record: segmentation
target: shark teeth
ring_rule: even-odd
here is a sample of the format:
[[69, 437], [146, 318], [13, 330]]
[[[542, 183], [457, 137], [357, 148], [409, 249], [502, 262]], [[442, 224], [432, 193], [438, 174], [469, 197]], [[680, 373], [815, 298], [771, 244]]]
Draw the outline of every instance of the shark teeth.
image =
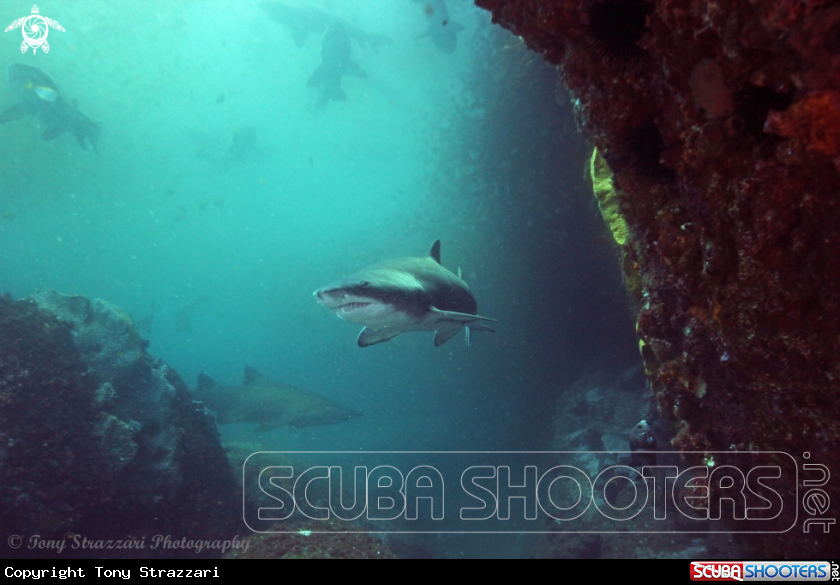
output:
[[342, 313], [346, 313], [352, 311], [372, 305], [374, 303], [366, 302], [352, 302], [340, 306], [335, 309], [338, 312]]

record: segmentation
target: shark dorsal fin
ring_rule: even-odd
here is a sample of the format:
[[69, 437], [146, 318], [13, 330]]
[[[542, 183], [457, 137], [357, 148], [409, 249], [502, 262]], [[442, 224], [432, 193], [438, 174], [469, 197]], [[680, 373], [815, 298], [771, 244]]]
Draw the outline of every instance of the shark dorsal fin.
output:
[[205, 374], [201, 373], [198, 377], [197, 391], [201, 392], [202, 391], [219, 386], [217, 382]]
[[264, 376], [255, 369], [249, 366], [245, 366], [244, 373], [244, 384], [247, 385], [251, 384], [259, 380], [264, 379]]
[[435, 260], [439, 264], [441, 264], [441, 256], [440, 251], [441, 243], [438, 239], [432, 246], [429, 252], [428, 256]]

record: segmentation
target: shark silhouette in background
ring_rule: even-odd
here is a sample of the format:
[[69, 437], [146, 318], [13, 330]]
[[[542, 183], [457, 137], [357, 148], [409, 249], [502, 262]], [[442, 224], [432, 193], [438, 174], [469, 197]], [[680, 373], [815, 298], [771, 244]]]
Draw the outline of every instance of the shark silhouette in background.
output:
[[200, 308], [211, 300], [210, 295], [203, 295], [179, 307], [175, 314], [174, 324], [175, 330], [185, 333], [193, 333], [192, 315]]
[[194, 146], [196, 156], [208, 162], [221, 171], [233, 165], [258, 161], [270, 155], [270, 150], [257, 146], [257, 128], [251, 124], [242, 126], [236, 126], [228, 139], [223, 132], [218, 131], [212, 132], [186, 127], [180, 128], [188, 140]]
[[495, 332], [485, 324], [496, 320], [477, 315], [477, 304], [473, 295], [459, 274], [455, 275], [441, 265], [439, 240], [434, 243], [427, 257], [406, 257], [387, 260], [372, 265], [337, 282], [317, 290], [313, 294], [318, 302], [346, 321], [365, 325], [356, 341], [361, 348], [387, 341], [407, 331], [434, 331], [434, 345], [439, 346], [454, 337], [462, 328], [466, 328], [467, 346], [470, 342], [470, 330]]
[[321, 91], [315, 107], [316, 111], [323, 109], [329, 100], [345, 101], [347, 97], [341, 86], [341, 80], [344, 75], [349, 75], [361, 78], [367, 78], [367, 73], [357, 64], [351, 58], [352, 48], [349, 37], [344, 26], [339, 23], [332, 23], [325, 33], [321, 48], [321, 64], [310, 77], [307, 83], [307, 87], [316, 87]]
[[417, 37], [417, 39], [428, 37], [438, 49], [448, 54], [454, 53], [457, 46], [457, 34], [465, 29], [463, 26], [451, 20], [448, 11], [445, 0], [413, 0], [414, 2], [422, 5], [427, 19], [427, 23], [428, 27], [426, 31]]
[[337, 23], [343, 26], [347, 33], [349, 38], [364, 48], [369, 48], [378, 53], [379, 46], [392, 44], [392, 40], [386, 36], [374, 33], [369, 33], [346, 20], [310, 5], [278, 2], [264, 2], [259, 5], [269, 16], [273, 20], [285, 26], [291, 34], [295, 45], [300, 49], [305, 43], [307, 38], [310, 34], [322, 36], [331, 25]]
[[266, 156], [267, 152], [257, 146], [257, 131], [255, 126], [251, 125], [237, 126], [234, 130], [229, 146], [223, 152], [221, 156], [215, 163], [221, 168], [225, 168], [235, 163], [245, 163], [257, 161]]
[[270, 381], [252, 367], [245, 366], [244, 383], [239, 386], [222, 386], [205, 374], [199, 374], [195, 397], [217, 413], [217, 424], [228, 424], [236, 422], [258, 423], [257, 432], [262, 432], [285, 426], [301, 429], [306, 427], [330, 425], [345, 422], [362, 416], [361, 411], [341, 405], [315, 393], [288, 385]]
[[155, 314], [155, 304], [152, 300], [151, 307], [151, 311], [136, 319], [132, 314], [131, 317], [136, 329], [141, 332], [152, 333], [152, 326]]
[[36, 117], [45, 127], [43, 135], [44, 140], [52, 140], [67, 132], [73, 134], [82, 148], [87, 149], [87, 139], [96, 152], [100, 129], [98, 125], [65, 102], [56, 84], [48, 75], [36, 68], [19, 64], [12, 64], [8, 71], [8, 79], [15, 103], [0, 114], [0, 125], [30, 115]]

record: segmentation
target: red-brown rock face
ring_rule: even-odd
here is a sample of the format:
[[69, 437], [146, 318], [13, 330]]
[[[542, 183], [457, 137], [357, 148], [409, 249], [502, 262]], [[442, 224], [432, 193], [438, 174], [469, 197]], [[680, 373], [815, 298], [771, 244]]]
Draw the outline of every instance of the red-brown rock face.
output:
[[[792, 454], [803, 468], [804, 459], [840, 472], [840, 153], [840, 5], [831, 1], [755, 0], [738, 2], [607, 0], [475, 0], [493, 13], [494, 20], [523, 37], [530, 47], [561, 67], [562, 76], [578, 101], [581, 126], [609, 162], [623, 195], [622, 208], [632, 230], [632, 249], [644, 279], [645, 293], [638, 321], [661, 411], [679, 430], [672, 446], [682, 450], [779, 450]], [[801, 508], [797, 528], [782, 537], [752, 537], [753, 552], [770, 556], [839, 556], [835, 532], [802, 534], [808, 511]], [[823, 488], [834, 502], [824, 516], [835, 517], [840, 495], [835, 480]]]

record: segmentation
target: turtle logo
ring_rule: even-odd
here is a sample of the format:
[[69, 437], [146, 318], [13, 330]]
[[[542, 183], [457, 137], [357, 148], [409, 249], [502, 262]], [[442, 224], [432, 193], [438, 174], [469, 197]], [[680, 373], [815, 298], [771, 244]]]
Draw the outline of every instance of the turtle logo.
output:
[[34, 5], [30, 15], [13, 21], [5, 30], [4, 33], [22, 27], [23, 42], [21, 46], [21, 52], [26, 53], [28, 48], [32, 47], [34, 55], [40, 47], [44, 53], [48, 53], [50, 48], [47, 41], [49, 26], [65, 33], [65, 29], [56, 21], [40, 15], [37, 5]]

